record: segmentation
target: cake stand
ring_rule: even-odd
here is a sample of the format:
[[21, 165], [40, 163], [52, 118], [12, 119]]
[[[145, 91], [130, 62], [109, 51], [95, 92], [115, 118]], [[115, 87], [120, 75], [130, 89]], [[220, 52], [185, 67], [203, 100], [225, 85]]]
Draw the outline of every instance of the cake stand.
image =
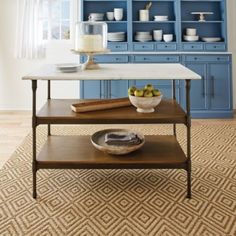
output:
[[76, 54], [82, 55], [86, 55], [87, 56], [87, 60], [83, 65], [83, 69], [91, 70], [98, 69], [101, 67], [94, 61], [94, 55], [101, 54], [105, 54], [111, 51], [109, 49], [105, 49], [100, 51], [93, 51], [95, 52], [88, 51], [76, 50], [72, 49], [71, 51]]
[[199, 15], [199, 21], [201, 22], [205, 22], [206, 20], [205, 19], [205, 15], [211, 15], [215, 13], [212, 12], [191, 12], [191, 14], [195, 15]]

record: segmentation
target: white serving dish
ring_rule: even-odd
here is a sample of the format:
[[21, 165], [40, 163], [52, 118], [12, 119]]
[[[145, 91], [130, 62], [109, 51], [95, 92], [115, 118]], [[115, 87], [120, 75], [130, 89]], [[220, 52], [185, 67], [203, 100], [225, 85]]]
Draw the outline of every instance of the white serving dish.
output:
[[[105, 129], [107, 130], [102, 130], [95, 133], [91, 136], [91, 141], [94, 147], [101, 151], [109, 154], [118, 155], [122, 155], [127, 154], [136, 150], [140, 148], [144, 145], [145, 141], [144, 135], [138, 132], [133, 131], [124, 129]], [[109, 133], [116, 133], [124, 135], [131, 133], [131, 132], [136, 134], [141, 141], [141, 143], [133, 145], [108, 145], [105, 141], [105, 135]]]
[[162, 99], [162, 95], [158, 96], [148, 97], [138, 97], [130, 95], [129, 96], [129, 97], [131, 104], [135, 106], [137, 111], [137, 112], [144, 113], [151, 113], [155, 111], [155, 109], [154, 108], [160, 103]]
[[222, 40], [220, 37], [202, 37], [201, 40], [205, 42], [218, 42]]
[[80, 69], [81, 69], [81, 65], [73, 63], [64, 63], [60, 64], [57, 64], [55, 65], [57, 70], [64, 73], [68, 73], [77, 72], [79, 68]]
[[185, 41], [194, 42], [199, 40], [199, 36], [197, 35], [193, 36], [185, 35], [183, 37]]

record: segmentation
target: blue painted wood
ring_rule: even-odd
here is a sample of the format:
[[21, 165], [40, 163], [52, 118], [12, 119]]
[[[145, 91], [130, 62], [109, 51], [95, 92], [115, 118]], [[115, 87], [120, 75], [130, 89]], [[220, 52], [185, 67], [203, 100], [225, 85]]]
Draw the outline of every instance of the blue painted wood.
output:
[[208, 70], [208, 74], [209, 76], [208, 80], [209, 86], [208, 84], [209, 92], [209, 105], [210, 109], [215, 110], [226, 109], [224, 110], [231, 109], [232, 109], [231, 98], [231, 91], [230, 93], [231, 87], [230, 66], [229, 64], [221, 63], [223, 64], [217, 63], [212, 63], [214, 64], [209, 64]]
[[[232, 88], [231, 55], [226, 55], [194, 54], [196, 52], [208, 52], [227, 51], [227, 23], [226, 0], [152, 0], [153, 5], [150, 10], [150, 21], [146, 22], [140, 22], [138, 15], [140, 9], [144, 9], [149, 0], [81, 0], [81, 20], [87, 20], [89, 13], [111, 11], [116, 7], [120, 7], [124, 9], [124, 17], [122, 21], [107, 21], [106, 17], [104, 20], [108, 25], [108, 32], [117, 32], [122, 31], [127, 32], [125, 42], [109, 42], [108, 47], [113, 51], [118, 53], [95, 56], [95, 60], [99, 63], [177, 63], [181, 62], [186, 65], [191, 69], [202, 75], [204, 79], [200, 81], [192, 81], [191, 96], [191, 108], [192, 116], [198, 118], [217, 118], [232, 117]], [[154, 83], [167, 98], [172, 96], [170, 81], [160, 81], [138, 80], [136, 81], [91, 81], [81, 82], [81, 97], [86, 98], [99, 97], [103, 98], [127, 96], [127, 90], [129, 86], [135, 85], [141, 87], [148, 83]], [[149, 31], [151, 34], [154, 29], [162, 29], [164, 34], [170, 33], [174, 35], [174, 41], [170, 43], [150, 41], [151, 42], [139, 42], [135, 41], [134, 36], [137, 31]], [[183, 40], [183, 35], [186, 34], [186, 28], [196, 28], [200, 39], [198, 42], [187, 42]], [[183, 81], [177, 81], [176, 88], [176, 92], [177, 98], [183, 107], [185, 106], [185, 86]], [[206, 22], [199, 22], [195, 15], [190, 14], [193, 11], [211, 11], [215, 14], [206, 16]], [[201, 37], [221, 37], [223, 41], [214, 43], [208, 43], [201, 41]], [[165, 22], [153, 22], [153, 15], [169, 15], [169, 21]], [[174, 53], [169, 55], [159, 54], [154, 55], [147, 53], [152, 51], [161, 52], [169, 51]], [[192, 52], [193, 53], [184, 55], [174, 54], [176, 50]], [[127, 52], [132, 50], [134, 54], [119, 54], [119, 52]], [[144, 54], [135, 54], [135, 52], [147, 52]], [[86, 58], [82, 56], [81, 61], [84, 62]], [[218, 95], [211, 96], [214, 91]]]
[[180, 62], [180, 56], [178, 55], [150, 55], [146, 54], [148, 55], [133, 55], [132, 60], [136, 63], [168, 63], [172, 62], [176, 63]]
[[199, 74], [203, 78], [199, 81], [191, 81], [190, 97], [191, 105], [191, 110], [203, 110], [207, 109], [207, 80], [206, 82], [207, 76], [207, 65], [204, 63], [186, 63], [185, 65], [190, 69]]
[[197, 73], [201, 75], [203, 79], [200, 81], [192, 81], [191, 90], [191, 107], [192, 117], [197, 118], [220, 118], [224, 117], [226, 118], [233, 117], [232, 100], [232, 93], [231, 56], [227, 55], [188, 55], [183, 57], [183, 61], [186, 66]]

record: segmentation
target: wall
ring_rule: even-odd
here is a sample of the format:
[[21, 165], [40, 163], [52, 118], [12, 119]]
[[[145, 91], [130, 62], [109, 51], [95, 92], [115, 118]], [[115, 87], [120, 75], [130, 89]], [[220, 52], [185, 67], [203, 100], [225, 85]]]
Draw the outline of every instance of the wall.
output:
[[[59, 42], [50, 44], [47, 53], [47, 58], [43, 60], [20, 60], [14, 58], [15, 31], [16, 23], [16, 0], [0, 0], [0, 110], [29, 110], [31, 107], [31, 85], [29, 81], [22, 81], [21, 77], [26, 74], [46, 63], [50, 64], [68, 62], [75, 62], [78, 60], [77, 56], [71, 54], [70, 49], [72, 48], [72, 44]], [[233, 70], [234, 74], [234, 94], [236, 94], [236, 18], [235, 12], [236, 6], [236, 0], [227, 0], [228, 4], [228, 14], [229, 18], [228, 20], [229, 24], [228, 28], [229, 36], [229, 51], [233, 52], [233, 56], [234, 66]], [[55, 82], [53, 85], [52, 95], [55, 97], [63, 97], [67, 98], [79, 96], [79, 86], [78, 82]], [[38, 102], [38, 106], [41, 106], [46, 96], [46, 86], [45, 82], [39, 82], [38, 89], [39, 98]], [[236, 96], [234, 96], [234, 107], [236, 110]]]
[[[0, 0], [0, 67], [0, 110], [29, 110], [31, 107], [31, 83], [28, 81], [22, 81], [21, 78], [32, 71], [37, 69], [44, 64], [49, 64], [69, 62], [74, 62], [78, 61], [78, 57], [71, 53], [72, 43], [66, 42], [56, 42], [50, 43], [47, 52], [47, 57], [43, 60], [34, 60], [18, 59], [14, 58], [15, 33], [16, 29], [16, 0]], [[71, 98], [75, 98], [79, 96], [79, 83], [75, 80], [70, 82], [54, 82], [52, 88], [52, 94], [54, 97]], [[38, 86], [38, 106], [42, 105], [46, 96], [46, 82], [39, 81]]]

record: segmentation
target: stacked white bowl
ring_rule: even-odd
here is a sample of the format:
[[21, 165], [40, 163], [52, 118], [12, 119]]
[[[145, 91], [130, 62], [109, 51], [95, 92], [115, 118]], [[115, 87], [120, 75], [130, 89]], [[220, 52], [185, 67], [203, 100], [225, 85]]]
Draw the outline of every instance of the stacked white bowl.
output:
[[151, 32], [147, 31], [137, 31], [135, 35], [135, 40], [141, 42], [147, 42], [152, 40], [152, 37]]
[[154, 16], [154, 21], [168, 21], [168, 16], [164, 15], [158, 15]]
[[185, 41], [194, 42], [199, 40], [199, 36], [197, 34], [197, 29], [195, 28], [186, 28], [186, 35], [183, 36], [183, 37]]
[[115, 42], [120, 42], [125, 41], [125, 34], [127, 33], [123, 32], [111, 32], [109, 33], [108, 34], [108, 41]]
[[163, 30], [153, 30], [153, 37], [154, 41], [162, 41], [163, 35]]

